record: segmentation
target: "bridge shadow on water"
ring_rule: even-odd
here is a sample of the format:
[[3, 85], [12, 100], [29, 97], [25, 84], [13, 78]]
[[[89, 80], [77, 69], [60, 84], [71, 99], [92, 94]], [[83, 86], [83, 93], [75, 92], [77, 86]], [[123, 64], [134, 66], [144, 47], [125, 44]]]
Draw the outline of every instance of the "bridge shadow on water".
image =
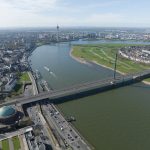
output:
[[[88, 87], [82, 88], [80, 90], [80, 86], [79, 88], [77, 87], [70, 92], [69, 90], [71, 90], [68, 88], [69, 93], [65, 92], [64, 91], [64, 96], [63, 94], [59, 94], [59, 90], [55, 95], [55, 90], [54, 93], [54, 97], [53, 95], [51, 96], [48, 95], [48, 97], [46, 96], [45, 95], [45, 99], [40, 99], [33, 101], [27, 103], [34, 104], [41, 102], [45, 100], [49, 100], [49, 102], [56, 104], [60, 104], [66, 102], [80, 99], [86, 97], [94, 95], [111, 90], [112, 90], [126, 86], [130, 86], [131, 85], [138, 88], [140, 87], [148, 89], [150, 88], [150, 86], [146, 85], [141, 83], [142, 84], [138, 84], [136, 83], [140, 83], [142, 80], [150, 77], [150, 73], [139, 76], [134, 77], [134, 76], [121, 79], [111, 80], [105, 83], [105, 82], [101, 84], [97, 84], [90, 86], [89, 85], [91, 84], [84, 85]], [[51, 98], [48, 98], [49, 96]], [[52, 94], [51, 92], [50, 94]], [[60, 91], [61, 93], [61, 90]]]
[[150, 85], [142, 84], [133, 84], [135, 85], [131, 85], [131, 87], [140, 88], [150, 90]]
[[[55, 104], [60, 104], [66, 102], [80, 99], [86, 97], [102, 93], [102, 92], [106, 92], [110, 90], [112, 90], [123, 87], [132, 85], [133, 86], [138, 87], [142, 87], [144, 88], [144, 85], [137, 85], [135, 84], [139, 82], [139, 80], [133, 80], [128, 82], [123, 82], [115, 84], [110, 84], [107, 86], [102, 87], [90, 90], [85, 91], [78, 93], [73, 94], [68, 96], [66, 96], [59, 98], [54, 99], [50, 99], [51, 102]], [[150, 88], [150, 85], [149, 87], [145, 87], [146, 88]]]

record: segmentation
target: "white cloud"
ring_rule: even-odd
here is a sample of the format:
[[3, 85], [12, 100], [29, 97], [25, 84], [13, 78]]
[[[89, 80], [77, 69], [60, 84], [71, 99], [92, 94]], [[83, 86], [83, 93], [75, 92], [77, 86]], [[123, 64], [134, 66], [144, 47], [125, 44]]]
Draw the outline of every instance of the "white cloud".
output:
[[31, 11], [36, 11], [36, 12], [44, 10], [53, 9], [55, 6], [56, 8], [56, 5], [58, 1], [59, 0], [10, 0], [8, 1], [4, 0], [0, 0], [1, 4], [3, 4], [3, 5], [13, 9], [16, 9], [26, 11], [24, 10]]
[[[143, 22], [142, 26], [144, 26], [144, 22], [150, 23], [150, 19], [145, 17], [141, 18], [134, 18], [125, 14], [117, 14], [117, 12], [108, 12], [111, 10], [109, 10], [105, 13], [100, 11], [99, 7], [105, 8], [106, 6], [107, 8], [111, 7], [111, 5], [120, 3], [121, 0], [114, 0], [109, 2], [99, 3], [95, 4], [94, 2], [91, 6], [88, 2], [85, 6], [73, 6], [65, 0], [0, 0], [0, 27], [13, 27], [11, 26], [18, 27], [28, 27], [35, 26], [33, 27], [48, 26], [56, 26], [56, 24], [59, 24], [65, 26], [128, 26], [135, 25], [133, 26], [139, 25], [139, 23]], [[94, 9], [94, 8], [98, 8], [99, 9]]]
[[102, 8], [107, 7], [111, 7], [115, 5], [119, 4], [123, 1], [117, 0], [114, 0], [105, 2], [93, 3], [91, 0], [92, 3], [91, 4], [87, 4], [83, 6], [79, 6], [82, 8], [80, 9], [86, 9], [90, 10], [88, 9]]
[[103, 24], [115, 22], [114, 23], [120, 22], [122, 19], [121, 20], [122, 16], [118, 14], [108, 13], [104, 13], [102, 14], [93, 14], [90, 16], [88, 17], [90, 18], [87, 18], [86, 22], [88, 22], [92, 24], [98, 23], [99, 24]]
[[38, 0], [34, 1], [30, 0], [10, 0], [8, 1], [4, 0], [0, 0], [0, 27], [4, 27], [19, 26], [40, 26], [40, 24], [44, 26], [44, 22], [46, 26], [47, 21], [46, 21], [48, 18], [41, 14], [39, 12], [51, 10], [55, 8], [58, 1], [59, 0]]

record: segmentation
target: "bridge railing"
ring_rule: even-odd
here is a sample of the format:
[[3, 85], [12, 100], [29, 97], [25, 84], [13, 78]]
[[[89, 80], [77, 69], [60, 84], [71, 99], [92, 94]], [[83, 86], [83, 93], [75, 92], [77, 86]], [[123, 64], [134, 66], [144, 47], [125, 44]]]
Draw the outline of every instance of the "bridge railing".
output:
[[[75, 90], [87, 87], [90, 87], [90, 85], [93, 86], [91, 85], [95, 86], [99, 86], [112, 82], [119, 80], [122, 81], [126, 79], [131, 79], [135, 76], [139, 76], [147, 74], [150, 74], [150, 70], [145, 70], [144, 72], [132, 73], [134, 74], [120, 75], [116, 76], [116, 77], [115, 79], [111, 78], [104, 79], [102, 80], [98, 80], [90, 82], [83, 83], [74, 85], [66, 88], [55, 90], [47, 92], [44, 92], [37, 95], [41, 96], [39, 95], [43, 96], [41, 95], [56, 93], [71, 90], [77, 89]], [[37, 96], [32, 96], [33, 98]]]
[[20, 98], [12, 100], [10, 103], [14, 103], [13, 102], [17, 103], [21, 101], [29, 101], [33, 99], [35, 99], [35, 100], [41, 97], [41, 98], [45, 98], [51, 96], [59, 95], [63, 94], [62, 95], [66, 94], [67, 95], [69, 93], [75, 93], [79, 91], [82, 91], [94, 88], [95, 87], [100, 87], [104, 85], [106, 85], [112, 83], [123, 82], [125, 81], [134, 79], [134, 77], [139, 77], [144, 76], [148, 74], [150, 74], [150, 70], [144, 70], [146, 71], [131, 74], [123, 75], [117, 75], [115, 79], [113, 78], [109, 78], [101, 80], [97, 80], [95, 81], [89, 82], [78, 84], [68, 87], [61, 89], [51, 91], [47, 92], [44, 92], [34, 96]]

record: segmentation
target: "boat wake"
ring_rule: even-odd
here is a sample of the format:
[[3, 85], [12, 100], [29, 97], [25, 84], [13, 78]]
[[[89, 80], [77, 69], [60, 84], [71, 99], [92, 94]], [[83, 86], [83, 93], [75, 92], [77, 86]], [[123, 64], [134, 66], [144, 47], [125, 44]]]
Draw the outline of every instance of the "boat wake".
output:
[[50, 74], [51, 75], [56, 78], [56, 74], [55, 73], [51, 71]]
[[43, 66], [45, 67], [43, 68], [49, 72], [50, 70], [47, 66]]
[[56, 74], [50, 70], [47, 66], [44, 66], [44, 69], [48, 71], [50, 74], [51, 75], [56, 78]]

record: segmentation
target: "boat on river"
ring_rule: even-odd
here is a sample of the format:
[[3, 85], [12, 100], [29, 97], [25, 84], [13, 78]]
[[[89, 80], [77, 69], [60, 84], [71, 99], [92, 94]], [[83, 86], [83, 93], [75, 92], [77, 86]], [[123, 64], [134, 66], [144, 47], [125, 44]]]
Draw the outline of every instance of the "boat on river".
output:
[[49, 73], [50, 71], [50, 69], [46, 66], [44, 66], [44, 69], [48, 71]]

